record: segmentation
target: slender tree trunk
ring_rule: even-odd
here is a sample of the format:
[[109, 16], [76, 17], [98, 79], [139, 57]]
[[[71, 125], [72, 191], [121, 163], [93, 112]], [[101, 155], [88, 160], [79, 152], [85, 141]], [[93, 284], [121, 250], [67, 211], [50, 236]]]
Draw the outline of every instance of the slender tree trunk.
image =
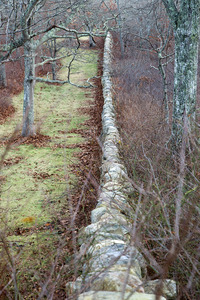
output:
[[54, 62], [51, 64], [52, 74], [52, 79], [55, 80], [56, 80], [56, 62]]
[[25, 67], [24, 89], [24, 93], [23, 114], [23, 123], [22, 136], [30, 136], [35, 134], [34, 127], [34, 92], [35, 80], [33, 80], [33, 77], [35, 77], [35, 52], [32, 45], [31, 41], [27, 41], [25, 45], [24, 46], [24, 53], [25, 59], [24, 57]]
[[5, 64], [1, 63], [3, 64], [0, 64], [0, 87], [6, 87], [7, 86], [6, 73]]
[[[89, 37], [89, 47], [93, 47], [97, 45], [96, 44], [92, 36], [90, 34]], [[92, 28], [90, 24], [88, 24], [86, 25], [89, 32], [91, 33], [93, 29], [93, 25]]]
[[120, 43], [121, 57], [124, 58], [124, 44], [122, 34], [122, 22], [121, 13], [120, 4], [119, 0], [117, 0], [117, 4], [118, 14], [119, 14], [118, 19], [119, 31]]
[[161, 74], [163, 83], [163, 100], [165, 108], [165, 118], [168, 125], [169, 123], [169, 112], [168, 95], [168, 87], [165, 69], [163, 64], [162, 61], [162, 53], [158, 52], [158, 68]]
[[89, 36], [89, 45], [90, 47], [94, 47], [96, 44], [92, 36]]
[[[53, 52], [51, 54], [52, 58], [56, 58], [57, 54], [57, 44], [56, 39], [53, 39], [52, 44], [51, 42], [52, 47], [51, 51]], [[56, 62], [55, 60], [52, 64], [52, 79], [55, 80], [56, 80]]]
[[173, 116], [172, 137], [175, 143], [178, 145], [181, 143], [183, 130], [183, 126], [184, 112], [185, 112], [190, 124], [195, 117], [196, 98], [197, 88], [197, 77], [198, 55], [198, 21], [196, 24], [192, 24], [191, 29], [187, 28], [189, 24], [187, 22], [180, 25], [177, 29], [175, 33], [175, 58], [174, 81], [174, 86], [173, 109]]

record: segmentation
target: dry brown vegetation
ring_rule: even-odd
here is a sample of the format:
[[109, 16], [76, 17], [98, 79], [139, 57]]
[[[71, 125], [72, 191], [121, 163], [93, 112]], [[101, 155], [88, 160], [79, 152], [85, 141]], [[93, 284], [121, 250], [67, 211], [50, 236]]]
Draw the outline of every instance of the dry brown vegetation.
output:
[[[165, 123], [164, 107], [162, 100], [162, 82], [158, 71], [152, 69], [151, 65], [156, 65], [156, 55], [134, 49], [134, 40], [131, 47], [127, 49], [124, 60], [120, 58], [119, 47], [119, 42], [115, 39], [114, 55], [115, 61], [113, 72], [113, 80], [115, 87], [117, 115], [121, 136], [121, 152], [134, 187], [136, 191], [129, 197], [133, 208], [133, 218], [137, 205], [140, 205], [140, 221], [138, 225], [138, 233], [143, 245], [142, 251], [149, 262], [148, 279], [163, 278], [170, 278], [177, 281], [178, 294], [177, 299], [200, 299], [200, 279], [199, 244], [200, 240], [199, 223], [199, 185], [200, 175], [198, 139], [199, 133], [196, 137], [194, 132], [187, 139], [187, 146], [178, 157], [170, 151], [170, 127]], [[180, 236], [180, 240], [176, 241], [175, 225], [177, 214], [177, 200], [179, 196], [181, 179], [183, 183], [181, 202], [181, 214], [178, 224], [178, 229]], [[172, 102], [173, 68], [173, 64], [169, 64], [167, 72], [169, 83], [169, 98]], [[143, 194], [137, 187], [142, 188]], [[151, 254], [155, 260], [153, 264]]]

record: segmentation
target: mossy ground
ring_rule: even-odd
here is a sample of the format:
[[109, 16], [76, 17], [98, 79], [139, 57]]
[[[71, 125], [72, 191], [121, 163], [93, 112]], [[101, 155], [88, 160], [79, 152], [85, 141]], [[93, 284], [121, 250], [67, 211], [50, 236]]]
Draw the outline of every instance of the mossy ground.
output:
[[[85, 141], [80, 134], [72, 133], [73, 129], [82, 129], [86, 127], [85, 122], [90, 116], [80, 113], [80, 108], [92, 105], [92, 91], [78, 88], [70, 85], [49, 85], [38, 82], [35, 87], [35, 124], [38, 132], [43, 135], [49, 136], [50, 140], [41, 146], [29, 144], [14, 144], [6, 155], [5, 162], [1, 171], [0, 218], [2, 232], [6, 237], [9, 246], [9, 250], [16, 259], [16, 267], [19, 272], [17, 276], [22, 279], [27, 281], [30, 285], [39, 280], [38, 269], [46, 269], [54, 259], [56, 254], [56, 246], [59, 242], [60, 238], [55, 225], [60, 215], [64, 218], [68, 215], [68, 206], [67, 199], [77, 182], [77, 178], [70, 168], [73, 164], [78, 163], [76, 153], [80, 151], [79, 145]], [[71, 80], [80, 85], [89, 77], [95, 76], [97, 71], [97, 52], [82, 49], [79, 53], [78, 59], [73, 65]], [[23, 97], [23, 93], [12, 98], [16, 111], [14, 116], [1, 125], [0, 136], [2, 142], [10, 137], [17, 126], [21, 128]], [[59, 79], [66, 79], [68, 69], [62, 68], [59, 73]], [[29, 290], [30, 299], [34, 299], [34, 291]], [[0, 156], [5, 150], [3, 143], [0, 147]], [[2, 249], [2, 256], [6, 262], [6, 253]], [[67, 65], [67, 59], [63, 59], [62, 64]]]

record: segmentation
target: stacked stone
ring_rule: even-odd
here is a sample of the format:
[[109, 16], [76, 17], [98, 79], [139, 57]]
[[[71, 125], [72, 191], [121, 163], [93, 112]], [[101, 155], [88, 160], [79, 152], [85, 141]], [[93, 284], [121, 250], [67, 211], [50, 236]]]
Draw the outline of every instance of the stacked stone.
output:
[[[79, 293], [78, 300], [110, 300], [108, 299], [150, 300], [157, 299], [154, 293], [145, 293], [144, 288], [144, 280], [142, 280], [142, 272], [144, 275], [145, 265], [145, 260], [141, 254], [130, 240], [131, 227], [125, 213], [131, 210], [127, 201], [127, 194], [132, 188], [129, 182], [126, 170], [120, 158], [119, 149], [120, 136], [116, 126], [115, 113], [113, 102], [111, 77], [110, 73], [111, 67], [111, 60], [112, 38], [109, 32], [105, 40], [104, 53], [104, 59], [102, 83], [103, 87], [104, 105], [102, 115], [102, 143], [103, 151], [101, 177], [101, 188], [97, 206], [92, 212], [91, 219], [91, 225], [87, 226], [82, 233], [82, 239], [85, 238], [80, 250], [83, 254], [87, 247], [87, 258], [83, 270], [83, 275], [74, 283], [68, 283], [68, 287]], [[166, 298], [160, 297], [163, 300]]]

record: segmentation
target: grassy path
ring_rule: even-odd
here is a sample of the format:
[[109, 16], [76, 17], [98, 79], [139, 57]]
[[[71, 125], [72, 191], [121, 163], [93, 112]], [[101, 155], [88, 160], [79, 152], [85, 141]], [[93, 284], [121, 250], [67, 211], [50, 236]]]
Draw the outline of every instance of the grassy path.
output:
[[[69, 199], [73, 190], [76, 186], [80, 170], [74, 170], [74, 165], [78, 163], [78, 153], [80, 157], [80, 147], [87, 142], [87, 137], [83, 137], [80, 133], [88, 130], [88, 123], [89, 115], [85, 112], [94, 105], [92, 90], [79, 89], [70, 85], [57, 86], [37, 83], [35, 89], [35, 118], [38, 135], [34, 138], [23, 142], [18, 138], [12, 145], [5, 158], [0, 174], [1, 191], [0, 196], [1, 255], [0, 262], [0, 290], [8, 284], [5, 294], [9, 291], [13, 296], [13, 282], [8, 283], [13, 273], [15, 274], [19, 291], [26, 299], [35, 299], [41, 291], [41, 284], [47, 278], [57, 256], [59, 247], [63, 242], [63, 233], [59, 224], [69, 217]], [[82, 49], [78, 60], [74, 66], [72, 79], [79, 84], [89, 77], [96, 75], [97, 71], [97, 52]], [[4, 153], [7, 141], [16, 127], [22, 118], [22, 105], [23, 93], [12, 98], [16, 111], [13, 117], [9, 119], [0, 127], [0, 156]], [[59, 78], [66, 78], [66, 69], [60, 69]], [[12, 265], [9, 255], [13, 261], [13, 267], [7, 267]], [[62, 64], [67, 64], [66, 59]]]

